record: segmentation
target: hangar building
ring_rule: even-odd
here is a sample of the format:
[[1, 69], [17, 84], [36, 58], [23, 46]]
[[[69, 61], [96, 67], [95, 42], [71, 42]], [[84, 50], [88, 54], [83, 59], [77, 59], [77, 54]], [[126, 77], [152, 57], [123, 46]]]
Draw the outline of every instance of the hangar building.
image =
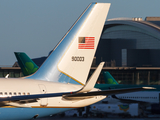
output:
[[105, 66], [103, 70], [105, 71], [109, 71], [114, 77], [118, 81], [123, 84], [160, 84], [160, 29], [160, 17], [146, 17], [146, 19], [142, 21], [142, 18], [121, 18], [111, 19], [107, 21], [106, 21], [98, 48], [95, 56], [96, 58], [96, 64], [98, 65], [101, 61], [105, 61], [106, 62]]
[[[106, 61], [103, 71], [109, 71], [118, 82], [122, 84], [160, 84], [160, 28], [160, 17], [146, 17], [146, 19], [142, 21], [142, 18], [122, 18], [110, 19], [106, 21], [104, 27], [100, 42], [99, 43], [91, 69], [90, 74], [91, 75], [96, 68], [96, 66], [102, 61]], [[15, 67], [9, 68], [5, 67], [1, 67], [0, 70], [0, 77], [4, 77], [8, 72], [10, 75], [10, 77], [18, 77], [23, 76], [19, 67]], [[41, 63], [39, 61], [43, 62], [45, 59], [44, 56], [42, 61], [42, 58], [38, 58], [34, 59], [35, 63], [37, 64]], [[99, 82], [101, 83], [105, 83], [103, 76], [103, 74], [101, 74], [99, 78]]]

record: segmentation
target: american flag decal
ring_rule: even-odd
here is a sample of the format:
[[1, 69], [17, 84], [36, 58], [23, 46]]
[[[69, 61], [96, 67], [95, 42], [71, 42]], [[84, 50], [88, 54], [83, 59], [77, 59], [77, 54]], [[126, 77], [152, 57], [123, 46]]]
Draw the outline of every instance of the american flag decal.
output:
[[94, 49], [94, 45], [95, 37], [79, 37], [78, 45], [78, 49]]

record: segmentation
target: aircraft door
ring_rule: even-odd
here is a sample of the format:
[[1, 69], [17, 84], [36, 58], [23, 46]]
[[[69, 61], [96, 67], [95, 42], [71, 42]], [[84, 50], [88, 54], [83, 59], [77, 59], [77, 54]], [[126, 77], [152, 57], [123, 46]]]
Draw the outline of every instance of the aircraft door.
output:
[[[39, 86], [41, 94], [45, 94], [47, 91], [45, 85], [41, 84], [37, 85]], [[48, 98], [41, 98], [41, 102], [40, 105], [43, 106], [47, 106], [48, 104]]]

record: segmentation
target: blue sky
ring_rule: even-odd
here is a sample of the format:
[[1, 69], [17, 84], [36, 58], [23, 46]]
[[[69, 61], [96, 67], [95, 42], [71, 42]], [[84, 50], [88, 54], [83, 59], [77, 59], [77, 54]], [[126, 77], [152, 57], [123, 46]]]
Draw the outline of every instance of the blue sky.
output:
[[0, 59], [0, 66], [13, 65], [16, 60], [15, 55], [14, 57], [14, 52], [23, 52], [27, 53], [29, 57], [34, 58], [38, 57], [47, 56], [50, 50], [52, 50], [58, 42], [63, 36], [80, 15], [87, 6], [92, 2], [100, 2], [111, 3], [111, 6], [108, 15], [107, 19], [122, 17], [132, 18], [133, 17], [142, 17], [144, 20], [146, 16], [160, 16], [160, 0], [99, 0], [95, 1], [91, 0], [13, 0], [0, 0]]

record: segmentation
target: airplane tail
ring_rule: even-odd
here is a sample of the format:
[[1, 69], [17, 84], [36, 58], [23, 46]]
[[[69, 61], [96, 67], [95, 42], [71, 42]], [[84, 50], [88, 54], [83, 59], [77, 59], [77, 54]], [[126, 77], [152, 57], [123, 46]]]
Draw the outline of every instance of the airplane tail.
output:
[[14, 52], [15, 55], [18, 61], [19, 65], [21, 68], [23, 75], [26, 76], [30, 75], [37, 71], [38, 67], [39, 68], [26, 54], [22, 52]]
[[106, 84], [119, 84], [117, 82], [113, 77], [108, 71], [104, 71], [103, 73], [104, 79]]
[[42, 65], [35, 74], [31, 75], [33, 76], [26, 77], [26, 79], [38, 79], [48, 81], [58, 82], [69, 83], [85, 85], [91, 65], [101, 34], [109, 9], [110, 5], [110, 3], [91, 3], [80, 16], [77, 20], [65, 35], [54, 49], [53, 51]]

